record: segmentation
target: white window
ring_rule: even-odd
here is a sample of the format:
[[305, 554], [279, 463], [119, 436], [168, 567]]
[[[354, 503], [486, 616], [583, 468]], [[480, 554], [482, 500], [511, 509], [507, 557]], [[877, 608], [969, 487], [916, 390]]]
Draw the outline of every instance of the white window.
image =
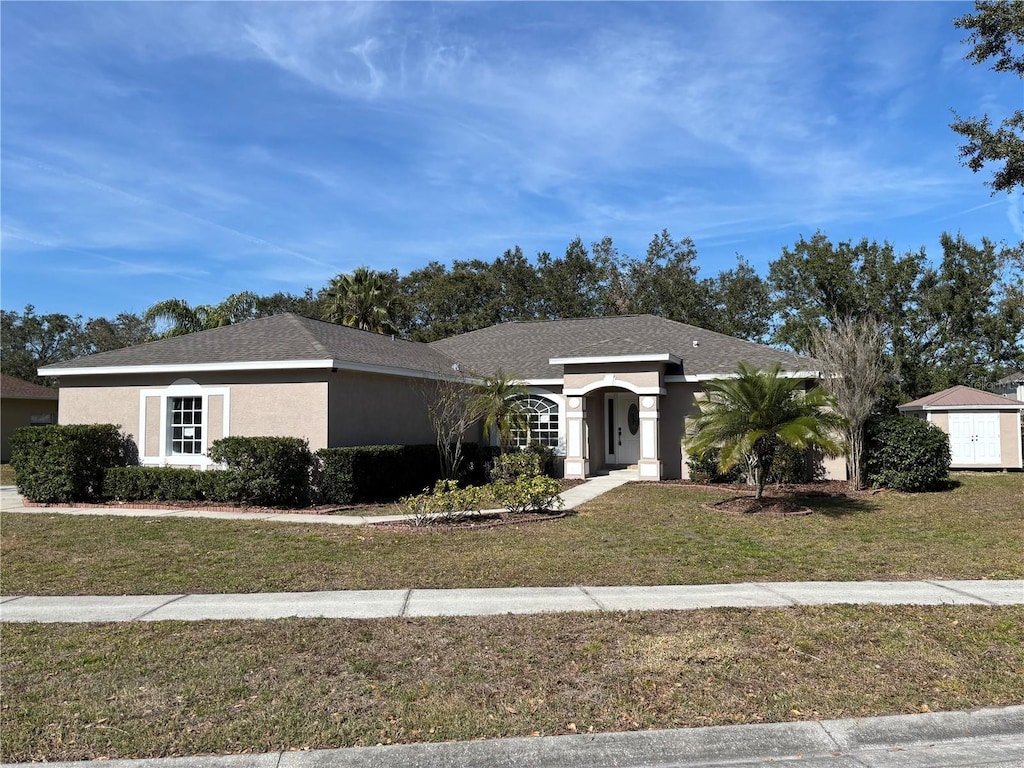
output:
[[198, 455], [203, 453], [203, 398], [198, 396], [192, 397], [174, 397], [168, 398], [171, 407], [170, 446], [172, 455]]
[[516, 406], [524, 415], [523, 423], [516, 426], [511, 432], [512, 443], [517, 447], [524, 448], [533, 443], [538, 443], [556, 450], [560, 445], [558, 404], [551, 400], [537, 396], [531, 395], [517, 399]]

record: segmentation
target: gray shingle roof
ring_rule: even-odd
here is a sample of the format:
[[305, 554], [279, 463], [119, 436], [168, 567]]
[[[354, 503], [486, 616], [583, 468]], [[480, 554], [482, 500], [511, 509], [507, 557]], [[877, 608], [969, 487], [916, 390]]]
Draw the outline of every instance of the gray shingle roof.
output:
[[629, 355], [672, 354], [682, 359], [681, 373], [688, 375], [724, 374], [734, 372], [739, 360], [760, 368], [777, 362], [787, 371], [817, 370], [817, 363], [812, 359], [651, 315], [634, 315], [613, 317], [506, 323], [431, 343], [431, 347], [461, 362], [464, 368], [482, 374], [491, 374], [500, 370], [524, 379], [562, 378], [563, 366], [549, 364], [550, 358]]
[[0, 396], [9, 399], [58, 400], [58, 391], [50, 388], [16, 378], [8, 375], [0, 374]]
[[46, 370], [57, 376], [62, 369], [166, 365], [213, 365], [222, 363], [281, 362], [308, 360], [336, 360], [361, 365], [369, 365], [419, 371], [444, 372], [450, 370], [453, 360], [429, 346], [291, 314], [282, 314], [89, 356], [48, 366]]

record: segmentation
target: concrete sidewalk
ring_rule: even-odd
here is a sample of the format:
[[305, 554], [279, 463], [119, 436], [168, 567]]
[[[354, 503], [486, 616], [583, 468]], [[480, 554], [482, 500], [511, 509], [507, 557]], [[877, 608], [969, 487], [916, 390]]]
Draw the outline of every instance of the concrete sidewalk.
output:
[[[575, 768], [700, 766], [704, 768], [734, 768], [766, 764], [804, 768], [1017, 768], [1024, 764], [1024, 705], [963, 712], [949, 712], [823, 721], [596, 734], [303, 751], [290, 751], [262, 754], [103, 761], [108, 768], [327, 768], [448, 768], [455, 765], [464, 768]], [[47, 762], [51, 768], [85, 768], [94, 762]]]
[[[188, 518], [282, 522], [344, 526], [358, 526], [367, 524], [396, 522], [408, 519], [408, 515], [398, 514], [367, 516], [352, 515], [218, 511], [203, 509], [178, 509], [174, 508], [140, 509], [115, 506], [105, 507], [25, 506], [23, 498], [19, 495], [15, 486], [1, 486], [0, 491], [0, 511], [33, 514], [53, 514], [101, 516]], [[560, 494], [564, 510], [571, 510], [615, 488], [638, 478], [636, 470], [617, 470], [605, 475], [594, 477], [579, 485], [569, 488]], [[482, 510], [481, 515], [498, 513], [503, 510]]]
[[0, 622], [115, 622], [181, 620], [275, 619], [295, 617], [353, 618], [456, 616], [562, 612], [648, 610], [687, 610], [722, 607], [783, 607], [846, 604], [935, 605], [947, 604], [1024, 605], [1024, 580], [974, 581], [844, 582], [798, 582], [660, 586], [596, 586], [521, 588], [361, 590], [287, 593], [91, 596], [0, 596]]

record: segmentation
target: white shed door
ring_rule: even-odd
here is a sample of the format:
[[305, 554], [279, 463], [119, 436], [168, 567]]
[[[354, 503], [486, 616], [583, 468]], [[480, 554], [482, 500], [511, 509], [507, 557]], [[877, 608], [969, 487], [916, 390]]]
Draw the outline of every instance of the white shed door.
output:
[[999, 415], [995, 413], [949, 413], [949, 424], [951, 460], [952, 465], [998, 465], [1001, 459], [999, 427]]

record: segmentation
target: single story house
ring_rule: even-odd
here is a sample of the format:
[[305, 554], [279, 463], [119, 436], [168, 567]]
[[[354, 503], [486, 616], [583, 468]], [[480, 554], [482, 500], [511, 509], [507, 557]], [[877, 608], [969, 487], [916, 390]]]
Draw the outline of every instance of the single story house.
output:
[[995, 393], [1024, 402], [1024, 372], [1018, 372], [1006, 376], [1000, 379], [992, 388]]
[[1024, 450], [1022, 446], [1022, 421], [1023, 401], [961, 385], [897, 406], [901, 413], [923, 419], [937, 426], [950, 436], [951, 469], [1024, 469]]
[[[424, 380], [507, 374], [526, 386], [531, 429], [516, 440], [536, 439], [556, 449], [567, 477], [582, 478], [610, 467], [635, 466], [643, 479], [687, 478], [686, 454], [681, 444], [687, 417], [696, 411], [694, 396], [705, 381], [732, 375], [739, 360], [761, 368], [778, 362], [787, 376], [803, 379], [812, 387], [817, 376], [814, 360], [651, 315], [505, 323], [424, 345], [291, 314], [283, 314], [50, 365], [40, 372], [61, 379], [60, 423], [117, 423], [135, 438], [143, 464], [206, 466], [209, 443], [225, 435], [285, 435], [305, 438], [312, 449], [351, 445], [433, 443], [434, 437], [424, 407]], [[845, 459], [825, 461], [826, 476], [845, 479]], [[480, 439], [479, 428], [466, 439]]]
[[10, 447], [9, 440], [14, 431], [23, 426], [50, 424], [57, 423], [58, 407], [58, 392], [53, 389], [6, 375], [0, 374], [0, 461], [7, 463], [10, 459]]

